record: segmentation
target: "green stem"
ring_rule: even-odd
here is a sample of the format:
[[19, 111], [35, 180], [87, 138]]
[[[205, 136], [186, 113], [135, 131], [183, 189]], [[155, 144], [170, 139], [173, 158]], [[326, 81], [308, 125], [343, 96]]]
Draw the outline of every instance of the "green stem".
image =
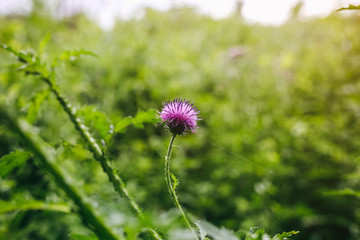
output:
[[[60, 93], [60, 92], [51, 80], [47, 77], [42, 76], [42, 80], [48, 84], [50, 89], [54, 94], [75, 127], [83, 139], [89, 147], [90, 151], [92, 152], [95, 159], [100, 163], [103, 170], [107, 175], [109, 180], [112, 184], [114, 188], [119, 194], [121, 197], [125, 196], [129, 203], [131, 208], [137, 215], [140, 220], [143, 220], [144, 218], [142, 211], [138, 205], [133, 199], [127, 190], [123, 180], [122, 179], [119, 174], [115, 172], [109, 161], [95, 140], [91, 135], [86, 126], [82, 123], [80, 119], [76, 117], [76, 111], [66, 100]], [[157, 240], [162, 240], [159, 234], [153, 229], [149, 227], [149, 233]]]
[[[41, 65], [39, 59], [35, 58], [29, 58], [29, 56], [20, 53], [8, 46], [0, 45], [3, 48], [19, 57], [20, 61], [25, 62], [31, 66], [35, 65], [35, 70], [27, 72], [35, 76], [40, 76], [42, 80], [48, 84], [50, 89], [54, 94], [75, 127], [80, 134], [83, 139], [89, 146], [90, 151], [92, 152], [95, 159], [100, 162], [103, 170], [107, 175], [109, 180], [112, 184], [114, 188], [121, 196], [125, 196], [129, 203], [131, 208], [137, 215], [140, 220], [144, 220], [144, 218], [141, 210], [137, 204], [128, 192], [123, 181], [119, 175], [115, 172], [110, 163], [103, 152], [100, 147], [80, 119], [76, 117], [76, 111], [66, 100], [61, 94], [54, 81], [52, 81], [53, 75], [48, 73], [47, 69], [45, 69], [45, 65]], [[163, 240], [156, 231], [149, 227], [149, 231], [153, 238], [157, 240]], [[38, 66], [42, 67], [39, 69], [37, 69]]]
[[103, 223], [101, 219], [96, 216], [91, 206], [83, 201], [83, 197], [81, 195], [72, 185], [69, 179], [65, 177], [55, 163], [55, 156], [49, 148], [45, 147], [45, 143], [37, 135], [29, 124], [25, 120], [20, 121], [10, 116], [7, 112], [0, 108], [0, 114], [1, 118], [6, 119], [12, 129], [16, 132], [27, 147], [34, 153], [44, 166], [47, 171], [54, 177], [56, 183], [77, 206], [76, 210], [85, 224], [97, 235], [99, 239], [110, 240], [116, 240], [118, 239], [114, 233]]
[[167, 152], [167, 154], [165, 157], [165, 178], [169, 192], [172, 198], [175, 205], [179, 210], [187, 226], [191, 231], [196, 240], [198, 240], [198, 238], [188, 219], [185, 214], [178, 200], [178, 198], [175, 190], [172, 183], [170, 173], [170, 160], [173, 143], [176, 136], [176, 134], [173, 134], [171, 138]]

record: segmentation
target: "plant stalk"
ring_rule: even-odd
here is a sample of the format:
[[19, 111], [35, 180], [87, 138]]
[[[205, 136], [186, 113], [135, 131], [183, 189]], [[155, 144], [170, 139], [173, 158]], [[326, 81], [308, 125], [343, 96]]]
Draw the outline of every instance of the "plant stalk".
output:
[[198, 240], [198, 238], [196, 234], [184, 212], [178, 200], [178, 198], [175, 190], [172, 183], [170, 173], [170, 161], [172, 148], [174, 140], [176, 136], [176, 134], [173, 134], [171, 138], [167, 152], [167, 154], [165, 157], [165, 178], [169, 192], [172, 198], [175, 205], [179, 210], [182, 216], [184, 221], [187, 226], [191, 231], [195, 239]]
[[[138, 205], [134, 200], [127, 190], [124, 182], [118, 173], [115, 172], [109, 161], [95, 140], [91, 135], [86, 126], [82, 123], [80, 119], [76, 117], [76, 112], [63, 96], [61, 95], [59, 91], [49, 78], [45, 77], [42, 77], [42, 80], [48, 84], [50, 89], [54, 94], [75, 127], [83, 139], [88, 145], [90, 150], [93, 154], [94, 158], [99, 162], [103, 170], [107, 175], [109, 180], [112, 184], [114, 188], [119, 194], [120, 196], [124, 197], [128, 200], [129, 204], [132, 209], [137, 215], [140, 220], [143, 220], [144, 218], [142, 211]], [[155, 240], [162, 240], [159, 234], [153, 229], [149, 227], [149, 232]]]

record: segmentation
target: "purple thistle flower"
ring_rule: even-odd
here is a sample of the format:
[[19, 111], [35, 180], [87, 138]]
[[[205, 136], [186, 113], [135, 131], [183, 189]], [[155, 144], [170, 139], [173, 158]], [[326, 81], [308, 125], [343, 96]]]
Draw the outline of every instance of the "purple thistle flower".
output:
[[194, 133], [198, 130], [197, 124], [197, 120], [201, 120], [198, 109], [191, 104], [190, 101], [184, 100], [186, 99], [177, 98], [171, 101], [163, 102], [163, 108], [158, 117], [161, 119], [162, 123], [165, 121], [169, 130], [172, 134], [181, 135], [185, 132], [189, 130]]

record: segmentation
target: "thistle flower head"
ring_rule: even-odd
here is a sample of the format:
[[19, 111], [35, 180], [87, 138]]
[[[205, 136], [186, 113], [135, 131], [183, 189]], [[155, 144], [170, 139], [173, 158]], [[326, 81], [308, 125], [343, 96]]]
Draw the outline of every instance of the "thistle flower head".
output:
[[181, 135], [189, 130], [194, 133], [198, 129], [197, 125], [197, 121], [201, 119], [199, 115], [199, 111], [188, 100], [177, 98], [171, 101], [163, 102], [163, 107], [158, 117], [160, 118], [162, 122], [165, 122], [169, 130], [173, 134]]

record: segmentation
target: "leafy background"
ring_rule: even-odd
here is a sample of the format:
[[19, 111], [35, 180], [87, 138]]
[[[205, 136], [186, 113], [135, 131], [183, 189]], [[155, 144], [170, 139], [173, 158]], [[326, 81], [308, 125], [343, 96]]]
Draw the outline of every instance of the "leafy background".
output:
[[[252, 227], [264, 227], [271, 236], [284, 231], [300, 230], [294, 239], [360, 239], [359, 189], [360, 185], [359, 151], [360, 147], [360, 41], [359, 16], [355, 14], [345, 16], [335, 13], [325, 18], [300, 21], [294, 16], [286, 23], [278, 27], [250, 24], [234, 16], [219, 21], [200, 15], [190, 8], [176, 8], [164, 13], [147, 8], [142, 19], [119, 20], [113, 30], [105, 32], [81, 14], [60, 20], [52, 18], [45, 7], [38, 3], [29, 15], [13, 15], [0, 18], [0, 41], [17, 49], [24, 49], [40, 57], [47, 67], [54, 69], [57, 83], [64, 94], [78, 109], [78, 113], [124, 178], [129, 190], [152, 222], [171, 239], [181, 239], [185, 230], [169, 197], [163, 174], [163, 160], [170, 138], [153, 117], [163, 101], [179, 97], [189, 99], [201, 110], [200, 132], [176, 139], [171, 170], [180, 181], [177, 191], [181, 202], [192, 218], [234, 231], [240, 237]], [[0, 60], [0, 97], [13, 104], [18, 115], [23, 116], [37, 127], [39, 135], [56, 149], [57, 161], [111, 227], [125, 229], [130, 239], [135, 239], [139, 224], [122, 199], [118, 198], [107, 178], [88, 150], [82, 146], [82, 142], [68, 118], [45, 84], [36, 77], [18, 73], [18, 59], [1, 49]], [[69, 239], [81, 239], [81, 234], [91, 234], [70, 210], [66, 198], [36, 160], [21, 151], [16, 151], [16, 168], [10, 168], [6, 157], [1, 158], [0, 199], [0, 239]], [[0, 126], [0, 157], [22, 147], [21, 143], [6, 127]]]

